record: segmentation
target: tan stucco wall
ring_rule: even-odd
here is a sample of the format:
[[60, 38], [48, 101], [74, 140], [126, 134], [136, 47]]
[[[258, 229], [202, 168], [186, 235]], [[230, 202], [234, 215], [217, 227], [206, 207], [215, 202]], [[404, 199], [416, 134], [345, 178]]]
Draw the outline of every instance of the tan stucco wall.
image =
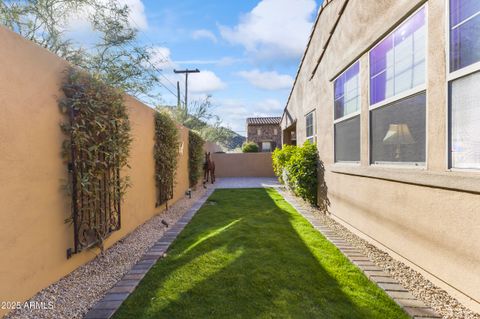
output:
[[[296, 120], [298, 145], [305, 141], [305, 114], [316, 109], [317, 143], [320, 155], [327, 168], [326, 176], [333, 216], [363, 237], [381, 246], [449, 292], [472, 309], [480, 312], [480, 198], [480, 174], [452, 172], [447, 169], [446, 78], [445, 0], [422, 1], [418, 0], [350, 0], [314, 77], [309, 80], [330, 31], [345, 0], [333, 0], [323, 10], [307, 51], [282, 122], [282, 130]], [[427, 165], [426, 169], [390, 168], [369, 166], [368, 50], [412, 12], [427, 2], [428, 30], [427, 83]], [[348, 165], [334, 164], [333, 141], [333, 79], [359, 58], [361, 77], [361, 165]]]
[[272, 165], [272, 153], [264, 152], [262, 153], [228, 153], [212, 154], [212, 158], [215, 163], [215, 173], [217, 177], [275, 177]]
[[[68, 197], [61, 188], [67, 177], [67, 168], [61, 157], [61, 146], [64, 139], [59, 126], [63, 119], [58, 108], [57, 99], [61, 94], [59, 88], [67, 63], [62, 60], [0, 26], [0, 221], [0, 301], [23, 301], [93, 258], [100, 252], [96, 249], [85, 251], [67, 260], [65, 251], [73, 246], [73, 228], [63, 222], [70, 214]], [[131, 122], [133, 141], [131, 149], [130, 167], [122, 173], [130, 175], [132, 186], [128, 190], [122, 206], [122, 228], [110, 236], [105, 243], [107, 248], [157, 213], [161, 213], [163, 207], [155, 208], [155, 189], [153, 150], [154, 142], [154, 111], [131, 97], [126, 97]], [[188, 186], [188, 131], [180, 126], [184, 152], [180, 156], [174, 202], [183, 196]], [[5, 315], [5, 310], [0, 310], [0, 316]]]

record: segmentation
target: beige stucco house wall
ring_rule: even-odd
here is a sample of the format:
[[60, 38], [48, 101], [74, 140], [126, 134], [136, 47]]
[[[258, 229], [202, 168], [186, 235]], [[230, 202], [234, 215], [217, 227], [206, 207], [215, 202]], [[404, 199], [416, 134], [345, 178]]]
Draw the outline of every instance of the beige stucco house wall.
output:
[[[63, 220], [71, 215], [69, 199], [62, 186], [67, 178], [67, 164], [63, 161], [61, 153], [64, 138], [59, 125], [63, 120], [56, 100], [62, 95], [60, 88], [67, 62], [0, 26], [0, 263], [0, 301], [24, 301], [39, 291], [97, 256], [99, 249], [86, 250], [67, 259], [66, 250], [73, 247], [73, 228]], [[154, 166], [154, 110], [127, 95], [126, 102], [129, 113], [133, 138], [129, 163], [131, 168], [121, 173], [130, 175], [132, 187], [128, 189], [122, 205], [122, 227], [108, 238], [104, 244], [107, 248], [155, 215], [163, 212], [164, 206], [156, 208], [156, 192]], [[181, 137], [180, 155], [173, 202], [183, 197], [189, 186], [188, 175], [188, 129], [179, 126]], [[6, 313], [6, 309], [0, 309], [0, 317]]]
[[[446, 24], [447, 0], [421, 0], [329, 0], [323, 5], [302, 62], [282, 119], [282, 131], [295, 127], [298, 145], [306, 140], [305, 114], [314, 111], [316, 141], [320, 156], [326, 166], [326, 178], [333, 217], [362, 237], [384, 249], [437, 284], [474, 310], [480, 311], [480, 174], [476, 172], [462, 172], [450, 170], [447, 163], [447, 76], [446, 72], [447, 42]], [[390, 166], [370, 165], [369, 136], [369, 50], [400, 23], [423, 5], [427, 6], [426, 109], [427, 117], [426, 132], [426, 166], [413, 168], [399, 165]], [[334, 93], [333, 80], [357, 60], [360, 61], [360, 90], [361, 94], [360, 131], [360, 162], [356, 164], [334, 163]]]

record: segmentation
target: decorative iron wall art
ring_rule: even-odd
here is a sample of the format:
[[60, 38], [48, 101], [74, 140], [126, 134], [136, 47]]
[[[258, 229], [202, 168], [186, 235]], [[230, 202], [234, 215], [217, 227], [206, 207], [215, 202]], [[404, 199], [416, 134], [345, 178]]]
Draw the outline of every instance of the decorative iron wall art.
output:
[[129, 147], [131, 142], [130, 125], [122, 92], [107, 86], [96, 78], [81, 72], [70, 70], [63, 86], [65, 96], [60, 102], [60, 107], [68, 118], [67, 122], [62, 124], [62, 129], [66, 136], [63, 152], [69, 168], [69, 186], [72, 202], [72, 215], [70, 219], [74, 229], [74, 247], [67, 252], [67, 257], [95, 245], [103, 249], [103, 241], [113, 232], [121, 228], [121, 204], [123, 196], [128, 185], [128, 176], [122, 177], [121, 172], [123, 167], [128, 166]]

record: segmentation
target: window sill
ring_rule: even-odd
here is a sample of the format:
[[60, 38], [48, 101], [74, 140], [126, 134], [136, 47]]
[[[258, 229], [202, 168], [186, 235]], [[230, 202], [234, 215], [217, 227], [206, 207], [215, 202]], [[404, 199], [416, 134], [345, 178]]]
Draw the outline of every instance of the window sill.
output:
[[338, 174], [363, 177], [414, 185], [469, 193], [480, 194], [480, 172], [462, 172], [456, 171], [434, 172], [424, 170], [414, 170], [407, 168], [394, 168], [374, 167], [370, 166], [366, 167], [362, 167], [349, 165], [334, 164], [327, 166], [327, 170], [333, 173]]

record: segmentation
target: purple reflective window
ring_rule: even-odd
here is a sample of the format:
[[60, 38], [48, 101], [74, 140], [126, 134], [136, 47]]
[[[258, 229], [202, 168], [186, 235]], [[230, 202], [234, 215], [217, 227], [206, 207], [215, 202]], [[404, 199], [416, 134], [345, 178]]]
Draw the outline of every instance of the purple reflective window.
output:
[[451, 27], [455, 26], [469, 18], [480, 11], [480, 1], [476, 0], [450, 0], [450, 21]]
[[390, 35], [381, 41], [370, 53], [370, 102], [372, 105], [380, 102], [388, 98], [424, 83], [425, 77], [425, 8], [423, 8], [403, 23]]
[[359, 100], [359, 62], [357, 62], [354, 64], [335, 80], [334, 85], [334, 97], [335, 119], [337, 119], [359, 110], [360, 105]]
[[480, 61], [480, 0], [450, 0], [450, 71], [455, 71]]

